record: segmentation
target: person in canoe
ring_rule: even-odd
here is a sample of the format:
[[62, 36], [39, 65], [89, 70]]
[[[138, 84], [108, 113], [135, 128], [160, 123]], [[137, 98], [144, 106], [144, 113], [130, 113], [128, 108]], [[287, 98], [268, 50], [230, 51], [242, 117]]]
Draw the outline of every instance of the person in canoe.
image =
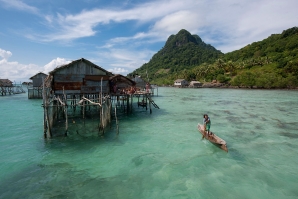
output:
[[203, 118], [204, 116], [204, 131], [206, 132], [206, 136], [212, 136], [212, 132], [210, 132], [211, 122], [210, 117], [206, 114], [204, 114]]

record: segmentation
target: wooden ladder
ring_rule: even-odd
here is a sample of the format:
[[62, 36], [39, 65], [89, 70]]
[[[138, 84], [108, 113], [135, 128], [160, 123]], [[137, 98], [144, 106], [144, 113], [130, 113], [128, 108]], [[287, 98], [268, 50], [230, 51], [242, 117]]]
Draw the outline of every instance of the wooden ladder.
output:
[[150, 96], [147, 96], [147, 97], [149, 101], [149, 103], [150, 103], [156, 108], [160, 109], [156, 103], [154, 102]]

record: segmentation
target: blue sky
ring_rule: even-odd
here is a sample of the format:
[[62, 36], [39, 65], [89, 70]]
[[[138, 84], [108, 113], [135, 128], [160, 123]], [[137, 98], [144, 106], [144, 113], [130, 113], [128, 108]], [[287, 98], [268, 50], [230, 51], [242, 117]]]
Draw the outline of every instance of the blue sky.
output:
[[29, 78], [39, 72], [48, 72], [59, 66], [81, 58], [85, 58], [107, 70], [119, 74], [126, 75], [150, 60], [152, 56], [162, 48], [170, 35], [177, 34], [179, 30], [186, 29], [192, 34], [200, 35], [204, 42], [210, 44], [224, 53], [239, 49], [250, 43], [262, 40], [275, 33], [280, 33], [284, 30], [298, 25], [298, 0], [292, 0], [155, 0], [125, 0], [121, 1], [111, 0], [0, 0], [0, 78], [15, 81], [29, 81]]

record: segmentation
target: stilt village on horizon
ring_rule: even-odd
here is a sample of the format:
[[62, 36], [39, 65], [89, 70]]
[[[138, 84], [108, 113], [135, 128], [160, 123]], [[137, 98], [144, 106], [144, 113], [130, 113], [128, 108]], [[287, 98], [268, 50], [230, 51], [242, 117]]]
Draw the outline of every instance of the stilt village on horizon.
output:
[[136, 76], [131, 79], [119, 74], [114, 74], [106, 70], [83, 58], [82, 58], [56, 68], [47, 75], [41, 72], [31, 77], [32, 82], [26, 82], [21, 85], [15, 85], [8, 79], [0, 79], [0, 95], [8, 95], [22, 93], [26, 93], [22, 85], [28, 85], [28, 99], [43, 99], [42, 106], [44, 110], [43, 118], [44, 134], [44, 138], [49, 138], [63, 135], [64, 136], [82, 131], [86, 132], [85, 121], [92, 121], [93, 127], [87, 126], [92, 132], [97, 131], [99, 135], [103, 135], [107, 127], [111, 122], [112, 114], [115, 118], [117, 129], [117, 135], [119, 132], [119, 128], [117, 116], [117, 111], [128, 113], [132, 113], [133, 99], [137, 97], [137, 106], [145, 108], [150, 110], [150, 115], [152, 112], [152, 106], [159, 109], [158, 105], [151, 99], [156, 89], [156, 96], [158, 96], [158, 87], [151, 85], [140, 77]]

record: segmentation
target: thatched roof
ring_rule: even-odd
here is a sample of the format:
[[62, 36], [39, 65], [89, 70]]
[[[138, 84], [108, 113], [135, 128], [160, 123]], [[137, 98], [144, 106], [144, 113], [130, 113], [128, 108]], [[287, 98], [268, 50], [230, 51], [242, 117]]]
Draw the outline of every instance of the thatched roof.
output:
[[131, 79], [136, 82], [136, 87], [140, 87], [141, 88], [145, 87], [145, 86], [147, 82], [139, 76], [135, 76], [135, 77]]

